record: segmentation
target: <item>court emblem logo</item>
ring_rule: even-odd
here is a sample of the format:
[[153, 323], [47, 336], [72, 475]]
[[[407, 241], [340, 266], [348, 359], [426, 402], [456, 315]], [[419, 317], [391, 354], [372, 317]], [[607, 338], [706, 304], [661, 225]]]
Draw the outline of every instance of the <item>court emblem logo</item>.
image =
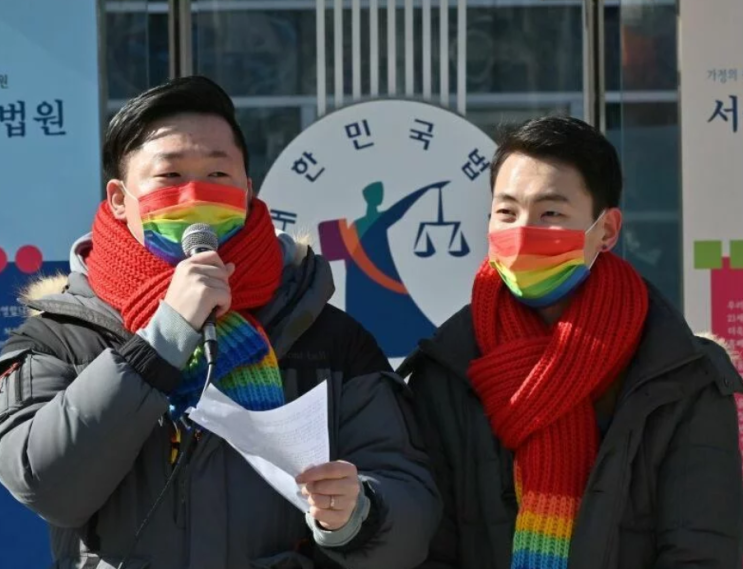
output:
[[300, 134], [276, 160], [261, 189], [261, 196], [269, 205], [275, 226], [288, 232], [310, 232], [314, 248], [331, 262], [337, 290], [331, 302], [349, 313], [374, 335], [387, 356], [394, 360], [408, 356], [420, 339], [431, 336], [438, 325], [469, 301], [473, 277], [487, 250], [487, 226], [490, 207], [489, 166], [496, 146], [491, 139], [461, 116], [432, 105], [409, 101], [387, 100], [354, 105], [328, 115]]

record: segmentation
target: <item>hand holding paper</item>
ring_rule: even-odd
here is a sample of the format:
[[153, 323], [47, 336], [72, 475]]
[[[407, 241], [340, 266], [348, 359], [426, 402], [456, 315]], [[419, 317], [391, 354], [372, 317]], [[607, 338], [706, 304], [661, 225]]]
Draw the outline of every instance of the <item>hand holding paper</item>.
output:
[[355, 509], [361, 487], [356, 467], [350, 463], [342, 461], [337, 461], [310, 468], [296, 478], [297, 483], [305, 485], [301, 493], [308, 498], [311, 516], [327, 530], [336, 530], [346, 525]]
[[190, 415], [191, 419], [223, 439], [239, 452], [269, 484], [301, 510], [305, 512], [310, 510], [310, 504], [300, 491], [295, 478], [312, 467], [328, 463], [330, 456], [328, 426], [327, 383], [323, 382], [302, 397], [283, 406], [269, 411], [247, 411], [213, 386], [209, 386], [197, 407]]

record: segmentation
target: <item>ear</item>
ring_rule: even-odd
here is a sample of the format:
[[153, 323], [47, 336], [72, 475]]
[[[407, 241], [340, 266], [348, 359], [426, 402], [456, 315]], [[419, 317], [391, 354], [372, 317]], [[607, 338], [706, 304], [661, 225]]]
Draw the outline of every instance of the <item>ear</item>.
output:
[[106, 187], [107, 201], [114, 216], [117, 220], [126, 221], [126, 205], [125, 201], [126, 195], [123, 190], [123, 183], [119, 180], [113, 179], [108, 181]]
[[606, 211], [600, 223], [601, 240], [600, 245], [602, 251], [608, 251], [614, 248], [618, 242], [623, 220], [622, 214], [620, 208], [612, 208]]
[[253, 183], [252, 178], [248, 177], [247, 180], [248, 203], [250, 203], [255, 196], [253, 187]]

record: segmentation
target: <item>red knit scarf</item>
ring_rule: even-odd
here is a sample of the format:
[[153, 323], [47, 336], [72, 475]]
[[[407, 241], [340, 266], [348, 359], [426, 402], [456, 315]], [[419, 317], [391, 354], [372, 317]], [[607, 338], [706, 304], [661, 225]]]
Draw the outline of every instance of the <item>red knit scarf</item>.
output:
[[629, 264], [612, 254], [603, 254], [596, 262], [588, 279], [574, 295], [569, 305], [554, 325], [548, 326], [536, 311], [526, 307], [515, 299], [486, 260], [475, 279], [472, 306], [475, 335], [483, 357], [471, 362], [469, 377], [484, 406], [494, 433], [507, 448], [515, 451], [516, 478], [519, 509], [514, 547], [514, 567], [529, 565], [528, 555], [537, 556], [545, 563], [544, 555], [556, 555], [554, 562], [543, 566], [565, 566], [556, 559], [567, 554], [565, 548], [555, 552], [556, 542], [569, 543], [573, 525], [588, 478], [598, 452], [599, 436], [593, 404], [610, 386], [628, 364], [638, 346], [648, 309], [648, 292], [643, 280]]
[[[93, 226], [93, 248], [87, 260], [89, 282], [96, 295], [120, 312], [129, 331], [134, 332], [146, 326], [164, 298], [174, 273], [174, 267], [151, 254], [132, 236], [125, 223], [115, 219], [108, 204], [104, 202], [99, 208]], [[264, 305], [270, 300], [280, 283], [283, 264], [281, 249], [266, 204], [260, 200], [253, 198], [245, 227], [219, 248], [219, 255], [225, 263], [232, 262], [237, 267], [230, 280], [232, 292], [232, 311], [248, 311]]]

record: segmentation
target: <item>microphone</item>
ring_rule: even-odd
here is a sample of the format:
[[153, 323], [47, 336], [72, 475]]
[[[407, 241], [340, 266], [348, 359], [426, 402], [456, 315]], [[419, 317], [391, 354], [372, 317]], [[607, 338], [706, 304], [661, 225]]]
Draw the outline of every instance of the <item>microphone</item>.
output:
[[[201, 223], [197, 223], [189, 226], [182, 235], [181, 242], [182, 250], [187, 257], [191, 257], [197, 254], [210, 251], [217, 251], [219, 243], [218, 237], [214, 230], [207, 224]], [[209, 366], [215, 364], [218, 352], [218, 348], [215, 323], [217, 308], [215, 308], [208, 317], [205, 322], [202, 331], [204, 339], [204, 348], [206, 361]]]

